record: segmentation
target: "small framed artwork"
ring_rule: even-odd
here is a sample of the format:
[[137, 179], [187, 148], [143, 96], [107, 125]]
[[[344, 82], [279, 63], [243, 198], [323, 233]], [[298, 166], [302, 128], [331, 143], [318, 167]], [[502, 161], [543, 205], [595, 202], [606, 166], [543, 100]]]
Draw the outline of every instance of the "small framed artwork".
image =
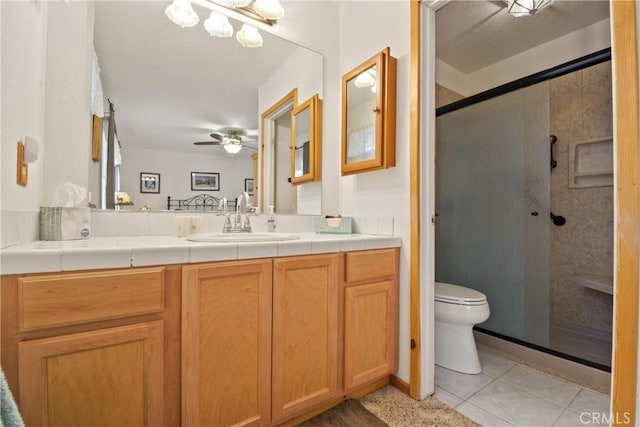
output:
[[195, 172], [191, 172], [191, 191], [220, 191], [219, 173]]
[[141, 172], [140, 175], [140, 193], [160, 193], [160, 173], [153, 173]]
[[245, 179], [244, 190], [246, 192], [250, 195], [253, 196], [254, 194], [254, 179]]

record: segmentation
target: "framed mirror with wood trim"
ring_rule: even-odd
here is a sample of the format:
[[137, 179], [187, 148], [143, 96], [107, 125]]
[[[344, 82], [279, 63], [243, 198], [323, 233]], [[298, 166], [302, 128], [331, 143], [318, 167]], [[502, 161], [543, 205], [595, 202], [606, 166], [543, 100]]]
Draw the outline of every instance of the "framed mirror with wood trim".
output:
[[342, 156], [341, 173], [345, 175], [387, 168], [395, 166], [396, 100], [397, 59], [391, 56], [389, 46], [344, 75], [342, 82]]
[[310, 98], [292, 110], [291, 117], [291, 173], [292, 171], [291, 183], [295, 185], [306, 182], [316, 181], [320, 180], [321, 148], [321, 138], [322, 102], [317, 93]]

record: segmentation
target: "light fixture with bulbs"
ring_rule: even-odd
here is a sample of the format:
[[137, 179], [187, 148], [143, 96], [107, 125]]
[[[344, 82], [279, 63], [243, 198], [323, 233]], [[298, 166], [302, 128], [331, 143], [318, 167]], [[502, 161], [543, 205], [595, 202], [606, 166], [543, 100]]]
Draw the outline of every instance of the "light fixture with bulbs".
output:
[[[213, 10], [208, 19], [204, 20], [204, 29], [212, 36], [227, 38], [233, 36], [233, 29], [226, 14], [216, 11], [222, 8], [230, 9], [248, 18], [267, 25], [273, 25], [277, 20], [284, 17], [284, 10], [279, 0], [220, 0], [206, 1], [200, 0], [195, 3]], [[164, 11], [171, 21], [182, 27], [193, 27], [199, 22], [199, 18], [191, 5], [191, 0], [174, 0]], [[262, 47], [263, 40], [257, 28], [244, 22], [241, 29], [236, 35], [236, 39], [245, 47]]]
[[531, 16], [535, 14], [539, 11], [551, 5], [554, 0], [504, 0], [507, 5], [507, 10], [510, 15], [517, 17], [522, 17]]

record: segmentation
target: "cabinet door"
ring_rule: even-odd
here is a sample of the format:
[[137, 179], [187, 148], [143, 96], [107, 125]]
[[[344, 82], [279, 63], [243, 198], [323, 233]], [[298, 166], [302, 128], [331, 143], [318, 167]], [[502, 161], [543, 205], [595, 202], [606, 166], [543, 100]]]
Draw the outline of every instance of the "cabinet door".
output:
[[345, 306], [344, 383], [345, 391], [389, 374], [397, 368], [397, 302], [396, 287], [394, 281], [385, 281], [377, 283], [347, 287], [345, 291]]
[[272, 261], [267, 259], [188, 266], [183, 268], [182, 356], [183, 426], [194, 426], [265, 425], [269, 423], [270, 414], [269, 399], [270, 388]]
[[338, 392], [337, 356], [338, 332], [338, 254], [297, 257], [274, 259], [273, 328], [272, 403], [272, 417], [274, 422], [297, 415], [320, 403], [336, 396]]
[[159, 426], [164, 425], [163, 418], [164, 405], [163, 390], [163, 330], [162, 321], [154, 321], [119, 327], [22, 342], [19, 346], [19, 361], [20, 407], [26, 425], [35, 426]]

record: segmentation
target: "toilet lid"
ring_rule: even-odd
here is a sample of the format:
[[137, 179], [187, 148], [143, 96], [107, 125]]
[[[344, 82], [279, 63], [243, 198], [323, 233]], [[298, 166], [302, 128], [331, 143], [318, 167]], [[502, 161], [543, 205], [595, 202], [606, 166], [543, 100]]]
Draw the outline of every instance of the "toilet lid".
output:
[[461, 286], [439, 282], [435, 282], [435, 300], [437, 301], [461, 304], [469, 304], [478, 305], [486, 302], [486, 296], [481, 292]]

